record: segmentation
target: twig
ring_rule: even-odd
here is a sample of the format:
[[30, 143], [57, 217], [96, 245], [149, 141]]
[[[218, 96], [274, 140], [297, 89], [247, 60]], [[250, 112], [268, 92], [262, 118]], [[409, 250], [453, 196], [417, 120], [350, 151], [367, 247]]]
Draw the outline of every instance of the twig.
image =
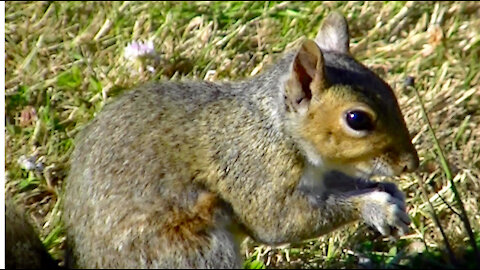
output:
[[443, 196], [440, 195], [439, 192], [435, 192], [437, 195], [446, 206], [447, 204], [447, 208], [448, 208], [456, 215], [461, 218], [462, 218], [461, 214], [450, 205], [443, 197]]
[[434, 206], [433, 205], [430, 201], [427, 195], [427, 192], [423, 184], [423, 181], [419, 178], [417, 178], [417, 182], [418, 182], [425, 200], [428, 204], [430, 208], [432, 217], [435, 224], [439, 229], [442, 235], [451, 263], [455, 265], [457, 261], [453, 251], [446, 235], [441, 224], [440, 223], [438, 217], [435, 212]]
[[418, 100], [421, 107], [422, 114], [428, 126], [430, 132], [434, 141], [435, 146], [439, 155], [440, 161], [447, 178], [450, 184], [452, 192], [454, 193], [454, 197], [460, 209], [461, 213], [460, 217], [464, 225], [468, 235], [472, 247], [478, 259], [480, 259], [480, 254], [477, 247], [474, 236], [467, 214], [463, 203], [458, 192], [454, 183], [450, 167], [436, 136], [426, 112], [425, 108], [417, 89], [412, 84], [406, 87], [408, 87], [414, 90]]

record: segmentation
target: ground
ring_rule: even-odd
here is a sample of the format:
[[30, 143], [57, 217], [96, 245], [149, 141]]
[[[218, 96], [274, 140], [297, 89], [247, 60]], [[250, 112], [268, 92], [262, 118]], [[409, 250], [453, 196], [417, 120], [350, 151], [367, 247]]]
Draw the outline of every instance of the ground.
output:
[[[348, 20], [351, 34], [351, 50], [355, 57], [376, 72], [394, 88], [421, 162], [418, 172], [387, 179], [397, 183], [406, 195], [409, 214], [413, 221], [410, 233], [396, 241], [381, 237], [361, 223], [351, 225], [319, 238], [284, 247], [268, 247], [249, 241], [244, 246], [246, 267], [357, 268], [373, 267], [382, 268], [414, 267], [441, 268], [466, 266], [472, 268], [479, 265], [474, 256], [472, 241], [480, 245], [480, 181], [480, 3], [476, 2], [166, 2], [133, 2], [6, 2], [5, 7], [5, 98], [6, 188], [27, 211], [50, 253], [62, 264], [64, 243], [64, 233], [61, 221], [61, 194], [75, 135], [107, 102], [126, 89], [146, 81], [188, 78], [215, 80], [238, 80], [258, 73], [284, 51], [295, 47], [302, 38], [314, 38], [323, 18], [333, 9], [342, 12]], [[135, 61], [125, 56], [125, 48], [135, 41], [143, 41], [148, 55]], [[471, 229], [461, 216], [466, 216]]]

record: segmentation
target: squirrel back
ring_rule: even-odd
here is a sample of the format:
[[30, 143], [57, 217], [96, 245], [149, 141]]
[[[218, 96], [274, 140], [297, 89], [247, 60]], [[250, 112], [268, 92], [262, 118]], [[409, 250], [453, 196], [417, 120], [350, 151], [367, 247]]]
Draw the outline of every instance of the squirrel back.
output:
[[[382, 233], [389, 234], [389, 226], [405, 232], [409, 217], [402, 210], [402, 196], [395, 188], [383, 189], [367, 181], [356, 186], [357, 178], [377, 174], [392, 175], [414, 170], [418, 165], [418, 158], [393, 92], [387, 84], [367, 68], [356, 61], [348, 51], [348, 29], [344, 17], [335, 13], [325, 20], [316, 41], [306, 40], [298, 50], [287, 53], [264, 72], [252, 78], [236, 82], [164, 82], [145, 85], [126, 93], [105, 107], [77, 137], [64, 194], [64, 218], [67, 231], [68, 263], [69, 267], [108, 268], [231, 268], [240, 266], [239, 239], [246, 234], [263, 243], [274, 244], [299, 241], [318, 236], [360, 218], [377, 227]], [[349, 175], [340, 187], [324, 179], [330, 170], [337, 170]]]

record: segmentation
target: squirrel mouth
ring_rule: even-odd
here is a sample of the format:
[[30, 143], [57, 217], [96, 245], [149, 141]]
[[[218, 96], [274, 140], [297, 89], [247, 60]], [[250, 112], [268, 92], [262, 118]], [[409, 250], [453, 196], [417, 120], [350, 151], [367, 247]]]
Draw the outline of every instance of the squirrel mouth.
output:
[[354, 167], [355, 172], [354, 173], [356, 177], [365, 178], [369, 178], [373, 176], [394, 176], [395, 174], [391, 167], [377, 160], [374, 160], [370, 163], [365, 163], [359, 164]]

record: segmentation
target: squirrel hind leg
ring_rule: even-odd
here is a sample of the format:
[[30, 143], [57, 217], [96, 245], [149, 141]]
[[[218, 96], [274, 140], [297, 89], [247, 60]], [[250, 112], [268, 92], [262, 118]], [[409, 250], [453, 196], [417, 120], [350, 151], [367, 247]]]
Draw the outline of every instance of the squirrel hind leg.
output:
[[222, 204], [214, 194], [202, 190], [198, 195], [195, 205], [189, 211], [175, 210], [169, 211], [167, 216], [172, 217], [161, 230], [170, 248], [170, 252], [166, 252], [163, 262], [168, 262], [168, 265], [161, 265], [165, 268], [240, 268], [241, 264], [238, 245], [234, 240], [234, 236], [227, 228], [227, 219], [229, 219], [229, 213], [223, 208]]
[[[181, 268], [188, 269], [209, 268], [224, 269], [241, 268], [241, 264], [239, 248], [235, 245], [230, 232], [222, 228], [216, 228], [202, 232], [191, 233], [189, 238], [182, 239], [179, 241], [171, 242], [171, 246], [170, 251], [165, 252], [162, 257], [161, 268]], [[156, 264], [154, 268], [158, 268]]]
[[[224, 221], [229, 219], [229, 214], [224, 209], [213, 194], [203, 191], [196, 191], [197, 195], [192, 197], [192, 192], [180, 192], [176, 194], [176, 199], [167, 199], [157, 198], [150, 200], [123, 202], [122, 207], [116, 209], [114, 214], [109, 217], [114, 220], [115, 225], [104, 231], [99, 231], [99, 226], [88, 226], [95, 229], [91, 230], [81, 238], [75, 235], [75, 243], [82, 245], [73, 245], [73, 257], [75, 261], [72, 265], [82, 268], [154, 268], [158, 269], [187, 268], [237, 268], [241, 267], [238, 248]], [[102, 217], [101, 223], [109, 218]], [[85, 242], [86, 237], [91, 240]], [[120, 202], [116, 201], [117, 207]]]

